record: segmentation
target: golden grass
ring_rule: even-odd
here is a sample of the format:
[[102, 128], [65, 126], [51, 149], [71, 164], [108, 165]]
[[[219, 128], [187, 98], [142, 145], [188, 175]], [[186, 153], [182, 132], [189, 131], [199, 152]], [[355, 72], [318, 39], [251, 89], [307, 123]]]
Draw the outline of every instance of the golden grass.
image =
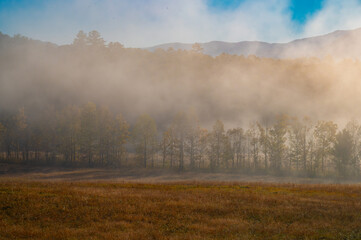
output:
[[152, 184], [136, 183], [90, 183], [38, 182], [3, 180], [0, 184], [0, 239], [172, 239], [361, 239], [361, 185], [308, 185], [292, 184], [228, 183], [192, 182]]

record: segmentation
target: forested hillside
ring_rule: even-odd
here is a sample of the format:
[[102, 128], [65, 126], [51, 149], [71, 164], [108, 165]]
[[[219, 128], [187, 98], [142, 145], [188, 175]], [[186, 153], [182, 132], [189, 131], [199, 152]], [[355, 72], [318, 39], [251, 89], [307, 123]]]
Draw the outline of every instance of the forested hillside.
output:
[[282, 60], [225, 55], [221, 55], [215, 58], [201, 53], [202, 49], [195, 48], [190, 51], [159, 50], [153, 53], [145, 50], [124, 48], [118, 43], [110, 43], [106, 45], [98, 33], [94, 32], [90, 38], [84, 33], [79, 35], [72, 45], [61, 46], [30, 40], [20, 36], [12, 38], [2, 35], [0, 42], [0, 110], [13, 112], [24, 106], [28, 116], [36, 117], [45, 109], [60, 109], [70, 104], [81, 105], [91, 101], [101, 106], [108, 106], [112, 112], [121, 112], [127, 120], [133, 123], [137, 116], [147, 112], [161, 125], [168, 123], [176, 112], [194, 109], [200, 117], [200, 121], [210, 127], [214, 120], [221, 119], [228, 125], [235, 126], [246, 124], [251, 120], [260, 120], [284, 113], [301, 117], [306, 116], [317, 119], [346, 120], [360, 116], [359, 111], [361, 87], [358, 83], [361, 70], [361, 62], [351, 60], [335, 61], [331, 58], [323, 59], [310, 59]]
[[353, 60], [312, 59], [281, 60], [225, 55], [214, 57], [204, 55], [199, 45], [194, 45], [190, 51], [158, 50], [153, 53], [146, 50], [125, 48], [119, 43], [106, 44], [97, 31], [86, 34], [80, 31], [72, 45], [60, 46], [32, 40], [19, 36], [9, 37], [5, 35], [0, 36], [0, 123], [1, 161], [17, 163], [97, 167], [102, 166], [130, 166], [176, 168], [181, 170], [192, 169], [204, 169], [279, 174], [296, 174], [308, 176], [331, 176], [357, 178], [360, 174], [361, 126], [354, 120], [359, 117], [361, 63]]

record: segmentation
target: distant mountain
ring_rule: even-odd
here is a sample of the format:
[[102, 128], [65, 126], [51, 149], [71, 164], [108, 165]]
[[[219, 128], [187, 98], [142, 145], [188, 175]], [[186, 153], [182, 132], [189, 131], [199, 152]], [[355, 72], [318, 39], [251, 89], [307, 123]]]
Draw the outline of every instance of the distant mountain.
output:
[[[203, 53], [213, 56], [217, 56], [223, 53], [234, 55], [245, 55], [243, 56], [254, 55], [259, 57], [274, 58], [290, 58], [313, 57], [324, 57], [329, 55], [338, 58], [361, 58], [361, 28], [353, 30], [340, 30], [325, 35], [301, 39], [295, 40], [288, 43], [272, 43], [253, 41], [245, 41], [234, 43], [215, 41], [200, 44], [203, 49]], [[166, 50], [172, 48], [175, 50], [190, 50], [193, 44], [175, 43], [169, 43], [146, 48], [151, 51], [155, 51], [157, 49], [162, 49]]]

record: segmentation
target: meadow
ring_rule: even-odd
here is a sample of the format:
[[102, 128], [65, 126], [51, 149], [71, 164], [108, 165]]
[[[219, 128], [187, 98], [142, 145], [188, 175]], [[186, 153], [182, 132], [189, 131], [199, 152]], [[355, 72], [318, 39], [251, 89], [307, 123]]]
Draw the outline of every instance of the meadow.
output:
[[361, 186], [356, 184], [298, 184], [276, 183], [192, 181], [149, 183], [142, 182], [80, 181], [73, 182], [61, 181], [32, 181], [11, 177], [0, 179], [0, 239], [356, 239], [361, 239]]

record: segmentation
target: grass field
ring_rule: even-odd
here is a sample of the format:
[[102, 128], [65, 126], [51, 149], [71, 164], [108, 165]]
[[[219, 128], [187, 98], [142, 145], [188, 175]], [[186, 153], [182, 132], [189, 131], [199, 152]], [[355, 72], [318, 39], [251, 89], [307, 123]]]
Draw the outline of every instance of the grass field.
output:
[[296, 184], [254, 183], [187, 182], [153, 184], [137, 183], [85, 182], [39, 182], [12, 180], [8, 178], [0, 181], [0, 239], [167, 239], [361, 239], [361, 185], [318, 185]]

